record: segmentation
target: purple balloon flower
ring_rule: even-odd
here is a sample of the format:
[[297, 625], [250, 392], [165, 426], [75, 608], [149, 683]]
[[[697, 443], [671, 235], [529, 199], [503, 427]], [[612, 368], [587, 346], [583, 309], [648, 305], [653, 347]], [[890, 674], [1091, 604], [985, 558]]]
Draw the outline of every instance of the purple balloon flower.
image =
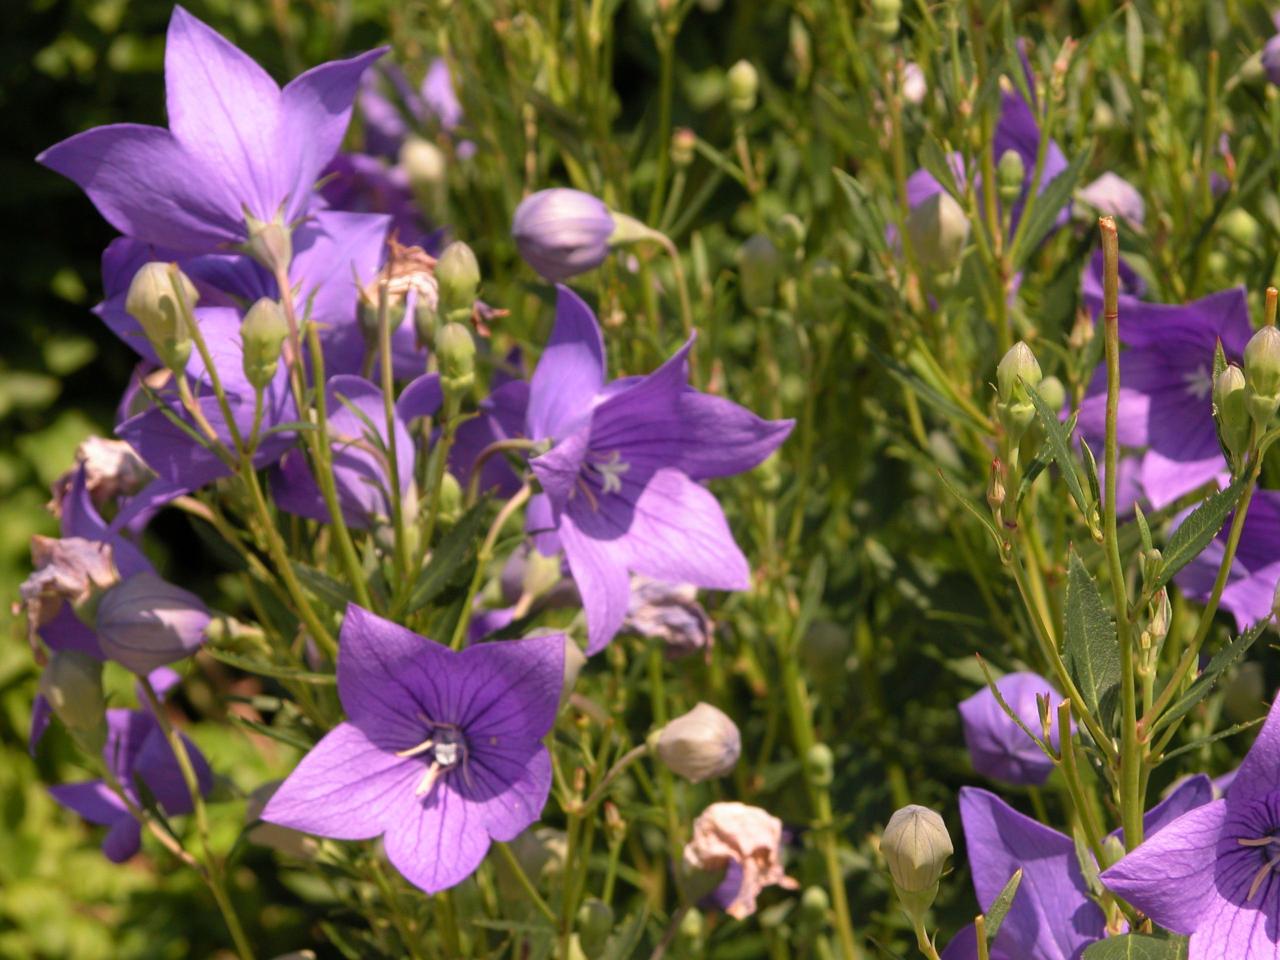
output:
[[95, 624], [102, 652], [109, 659], [119, 663], [135, 673], [143, 674], [191, 655], [203, 644], [211, 618], [207, 608], [197, 596], [162, 579], [153, 572], [141, 572], [106, 591], [97, 605]]
[[[1246, 515], [1235, 557], [1221, 596], [1221, 606], [1232, 613], [1239, 630], [1244, 631], [1270, 614], [1280, 576], [1280, 491], [1256, 490]], [[1202, 601], [1209, 599], [1225, 550], [1225, 545], [1234, 517], [1232, 513], [1225, 522], [1223, 528], [1209, 546], [1175, 576], [1176, 583], [1188, 597]]]
[[[598, 652], [614, 637], [626, 616], [631, 594], [629, 573], [716, 589], [746, 589], [749, 585], [749, 565], [733, 539], [720, 506], [700, 481], [736, 474], [757, 466], [785, 440], [795, 421], [767, 421], [725, 399], [688, 388], [686, 356], [692, 340], [653, 374], [606, 383], [605, 356], [600, 329], [592, 312], [574, 292], [560, 286], [555, 327], [531, 380], [526, 433], [531, 439], [551, 441], [551, 449], [529, 463], [545, 492], [531, 501], [526, 521], [531, 531], [554, 530], [581, 593], [588, 625], [588, 654]], [[538, 544], [545, 554], [553, 551], [554, 540], [542, 535]]]
[[357, 85], [366, 68], [385, 53], [386, 47], [350, 59], [323, 64], [299, 76], [282, 90], [260, 65], [180, 6], [173, 10], [167, 35], [165, 65], [168, 129], [135, 124], [117, 124], [91, 129], [51, 147], [38, 157], [39, 162], [79, 183], [105, 218], [125, 235], [179, 251], [206, 251], [248, 240], [245, 211], [263, 222], [280, 216], [286, 225], [299, 221], [311, 207], [315, 181], [339, 147], [349, 121]]
[[1242, 763], [1225, 798], [1217, 799], [1184, 814], [1101, 874], [1104, 885], [1171, 931], [1190, 936], [1189, 956], [1194, 960], [1228, 957], [1238, 960], [1260, 960], [1280, 956], [1280, 879], [1277, 874], [1280, 821], [1280, 697], [1275, 702], [1253, 746]]
[[[1212, 413], [1212, 368], [1215, 345], [1220, 338], [1228, 359], [1238, 362], [1252, 333], [1244, 287], [1235, 287], [1183, 305], [1149, 303], [1123, 292], [1119, 299], [1119, 337], [1127, 349], [1120, 356], [1121, 385], [1117, 431], [1121, 446], [1148, 448], [1142, 456], [1140, 472], [1142, 489], [1155, 508], [1161, 508], [1212, 480], [1225, 476], [1227, 467], [1219, 445]], [[1081, 404], [1078, 425], [1081, 432], [1091, 439], [1105, 436], [1106, 373], [1100, 364]], [[1085, 304], [1096, 316], [1101, 310], [1101, 254], [1094, 258], [1084, 276], [1083, 293]]]
[[1078, 192], [1078, 197], [1101, 214], [1124, 218], [1137, 225], [1143, 224], [1145, 217], [1145, 203], [1141, 194], [1130, 182], [1108, 170]]
[[[104, 762], [135, 806], [143, 806], [134, 781], [141, 780], [166, 816], [184, 815], [193, 811], [192, 800], [177, 760], [154, 716], [149, 712], [111, 708], [106, 715], [107, 735], [103, 753]], [[50, 787], [49, 792], [57, 802], [74, 811], [86, 820], [109, 828], [102, 845], [103, 853], [115, 863], [127, 861], [140, 850], [140, 825], [123, 802], [102, 779]], [[184, 736], [183, 741], [195, 771], [201, 794], [206, 796], [212, 785], [212, 773], [205, 758], [191, 741]]]
[[539, 191], [525, 198], [518, 206], [513, 216], [512, 233], [521, 256], [543, 278], [553, 282], [560, 282], [598, 267], [610, 253], [609, 241], [616, 228], [614, 217], [602, 200], [581, 191], [564, 188], [556, 188]]
[[430, 894], [456, 885], [477, 869], [492, 841], [509, 842], [538, 818], [551, 788], [551, 763], [542, 738], [553, 725], [562, 689], [565, 638], [562, 633], [518, 641], [477, 644], [458, 653], [351, 604], [341, 629], [337, 689], [348, 719], [321, 739], [274, 795], [261, 816], [267, 822], [335, 839], [360, 840], [382, 836], [389, 861], [410, 881]]
[[[966, 743], [975, 771], [992, 779], [1015, 785], [1039, 786], [1047, 780], [1053, 769], [1053, 763], [1040, 748], [1003, 710], [988, 686], [958, 704]], [[1047, 695], [1051, 704], [1055, 704], [1063, 698], [1049, 681], [1031, 672], [1016, 672], [1005, 675], [996, 681], [996, 686], [1005, 701], [1029, 729], [1039, 734], [1041, 726], [1037, 697]], [[1051, 733], [1051, 742], [1055, 749], [1060, 741], [1055, 717]]]

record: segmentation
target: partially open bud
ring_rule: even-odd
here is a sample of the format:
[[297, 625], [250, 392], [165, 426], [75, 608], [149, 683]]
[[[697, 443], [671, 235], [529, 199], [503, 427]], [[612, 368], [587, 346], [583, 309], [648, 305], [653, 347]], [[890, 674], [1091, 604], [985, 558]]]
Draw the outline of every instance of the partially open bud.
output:
[[1268, 428], [1280, 404], [1280, 329], [1270, 326], [1264, 326], [1256, 332], [1245, 347], [1244, 356], [1244, 375], [1247, 387], [1246, 401], [1249, 414], [1261, 433]]
[[1041, 369], [1032, 351], [1023, 341], [1018, 341], [1003, 357], [997, 367], [997, 389], [998, 395], [997, 412], [1012, 440], [1017, 441], [1036, 418], [1035, 409], [1026, 390], [1026, 386], [1036, 387], [1042, 380]]
[[96, 624], [104, 655], [141, 675], [189, 656], [204, 642], [206, 629], [211, 619], [205, 604], [192, 593], [167, 582], [150, 572], [136, 574], [108, 591], [98, 605]]
[[611, 211], [601, 200], [589, 194], [571, 189], [557, 188], [537, 192], [524, 199], [517, 208], [513, 217], [512, 234], [521, 256], [539, 275], [552, 282], [559, 282], [598, 267], [610, 253], [610, 240], [616, 225]]
[[436, 264], [435, 273], [438, 286], [438, 311], [446, 321], [464, 321], [471, 316], [478, 291], [480, 280], [479, 266], [473, 250], [465, 242], [455, 241], [446, 248]]
[[949, 274], [959, 266], [970, 234], [970, 223], [962, 207], [948, 192], [940, 190], [912, 208], [906, 220], [906, 230], [921, 268], [931, 275], [939, 276]]
[[1236, 465], [1242, 464], [1248, 448], [1251, 430], [1251, 422], [1246, 401], [1247, 393], [1245, 377], [1240, 368], [1230, 364], [1216, 378], [1213, 385], [1213, 405], [1221, 439], [1229, 459]]
[[469, 329], [461, 323], [449, 322], [441, 329], [436, 340], [436, 354], [439, 361], [442, 388], [446, 394], [460, 392], [470, 389], [474, 382], [474, 370], [476, 349], [474, 339]]
[[601, 955], [613, 930], [614, 914], [608, 904], [595, 897], [588, 897], [582, 904], [577, 913], [577, 929], [582, 950], [589, 960]]
[[54, 652], [40, 679], [40, 690], [55, 714], [69, 730], [84, 734], [102, 729], [106, 707], [102, 684], [102, 663], [80, 650], [67, 649]]
[[771, 308], [775, 300], [779, 263], [778, 250], [766, 234], [759, 233], [750, 237], [739, 249], [736, 256], [739, 273], [739, 291], [744, 306], [751, 311]]
[[154, 261], [144, 264], [134, 275], [126, 296], [125, 309], [139, 324], [162, 364], [175, 372], [184, 369], [192, 347], [189, 324], [194, 322], [193, 311], [199, 296], [194, 284], [175, 264]]
[[288, 334], [288, 324], [280, 304], [269, 298], [261, 298], [250, 307], [241, 325], [241, 335], [243, 351], [243, 372], [250, 385], [263, 390], [275, 378], [283, 344]]
[[739, 730], [730, 718], [717, 708], [705, 703], [699, 703], [691, 711], [669, 722], [656, 735], [654, 748], [659, 758], [675, 773], [695, 783], [726, 775], [732, 771], [740, 756], [741, 742]]
[[61, 610], [64, 603], [70, 603], [77, 613], [87, 617], [103, 593], [120, 579], [115, 566], [111, 545], [78, 537], [58, 539], [37, 535], [31, 538], [31, 553], [34, 571], [19, 588], [31, 633], [52, 621]]
[[893, 814], [881, 838], [880, 847], [900, 901], [905, 911], [913, 918], [920, 918], [936, 898], [939, 882], [953, 849], [952, 841], [941, 817], [934, 811], [920, 805], [908, 805]]
[[677, 170], [688, 167], [693, 162], [697, 138], [695, 132], [687, 127], [681, 127], [673, 130], [670, 149], [670, 157], [672, 164]]
[[1001, 156], [998, 163], [997, 174], [998, 188], [1000, 199], [1006, 204], [1013, 204], [1019, 197], [1022, 191], [1026, 172], [1023, 158], [1016, 150], [1008, 149]]
[[744, 59], [736, 62], [728, 71], [726, 76], [729, 108], [734, 114], [743, 115], [751, 112], [756, 107], [759, 85], [757, 69], [748, 61]]
[[249, 238], [244, 248], [249, 255], [271, 273], [287, 272], [292, 260], [292, 249], [291, 232], [278, 215], [270, 221], [261, 221], [250, 215], [245, 215]]

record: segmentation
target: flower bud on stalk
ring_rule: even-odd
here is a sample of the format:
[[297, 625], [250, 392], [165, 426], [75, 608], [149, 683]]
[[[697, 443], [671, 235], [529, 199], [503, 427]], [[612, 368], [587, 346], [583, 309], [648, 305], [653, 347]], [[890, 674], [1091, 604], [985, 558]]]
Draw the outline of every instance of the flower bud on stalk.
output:
[[291, 231], [278, 216], [270, 221], [261, 221], [246, 213], [246, 224], [248, 231], [248, 241], [245, 247], [246, 252], [255, 260], [274, 275], [280, 272], [287, 272], [292, 259]]
[[589, 960], [602, 955], [613, 928], [614, 915], [611, 908], [599, 898], [590, 897], [583, 902], [577, 913], [577, 929], [582, 950]]
[[686, 168], [692, 164], [695, 152], [697, 137], [694, 131], [684, 126], [673, 130], [670, 148], [670, 159], [673, 166], [677, 170]]
[[1248, 393], [1244, 374], [1237, 365], [1229, 365], [1215, 379], [1212, 392], [1215, 418], [1218, 426], [1220, 440], [1229, 461], [1237, 471], [1243, 464], [1249, 445], [1251, 426], [1246, 400]]
[[1022, 192], [1026, 173], [1023, 159], [1017, 151], [1009, 149], [1002, 154], [998, 162], [997, 175], [999, 197], [1003, 203], [1010, 205], [1017, 201]]
[[940, 190], [912, 208], [906, 219], [906, 231], [920, 266], [927, 274], [939, 278], [951, 275], [959, 267], [970, 232], [970, 223], [962, 207], [949, 193]]
[[449, 245], [436, 263], [435, 274], [438, 285], [438, 310], [441, 317], [450, 322], [465, 322], [471, 316], [477, 296], [480, 280], [479, 266], [473, 251], [467, 244], [458, 241]]
[[288, 324], [281, 306], [275, 301], [268, 298], [261, 298], [251, 307], [245, 316], [241, 326], [241, 335], [243, 350], [243, 372], [250, 384], [258, 389], [264, 389], [273, 379], [276, 373], [283, 344], [288, 334]]
[[125, 309], [139, 324], [163, 365], [176, 373], [183, 371], [192, 348], [189, 324], [194, 322], [193, 310], [200, 296], [192, 282], [175, 264], [154, 261], [143, 265], [133, 277], [126, 296]]
[[90, 735], [96, 732], [105, 733], [103, 726], [106, 706], [102, 685], [102, 663], [80, 650], [68, 649], [54, 652], [40, 679], [40, 690], [55, 714], [69, 730], [82, 735]]
[[775, 302], [779, 260], [777, 248], [765, 234], [754, 234], [738, 250], [736, 258], [739, 270], [739, 291], [744, 307], [753, 311], [770, 309]]
[[1264, 432], [1270, 425], [1280, 404], [1280, 329], [1265, 325], [1252, 336], [1244, 351], [1244, 375], [1246, 383], [1246, 403], [1249, 414], [1260, 433]]
[[572, 189], [556, 188], [536, 192], [523, 200], [516, 209], [512, 224], [512, 235], [522, 258], [543, 278], [553, 282], [560, 282], [598, 267], [610, 253], [610, 240], [617, 226], [613, 214], [605, 203], [592, 195]]
[[952, 841], [941, 817], [934, 811], [919, 805], [908, 805], [893, 814], [881, 838], [880, 849], [889, 870], [895, 891], [904, 910], [914, 923], [921, 924], [924, 915], [935, 899], [946, 862], [953, 852]]
[[1027, 386], [1035, 387], [1042, 381], [1041, 369], [1032, 351], [1023, 341], [1019, 341], [1003, 357], [997, 367], [997, 413], [1009, 436], [1012, 443], [1017, 443], [1036, 417], [1035, 409], [1026, 390]]
[[813, 786], [819, 788], [829, 787], [833, 781], [834, 775], [834, 755], [830, 747], [823, 743], [816, 743], [807, 752], [804, 759], [804, 768], [806, 777]]
[[732, 771], [739, 758], [741, 750], [740, 732], [731, 719], [717, 708], [705, 703], [699, 703], [691, 711], [671, 721], [651, 738], [652, 747], [661, 761], [675, 773], [695, 783], [726, 775]]
[[733, 113], [740, 116], [750, 113], [756, 107], [759, 85], [759, 78], [755, 67], [748, 60], [739, 60], [728, 71], [726, 76], [729, 108]]
[[470, 330], [461, 323], [452, 322], [444, 324], [436, 339], [436, 353], [440, 364], [441, 386], [446, 395], [452, 393], [456, 394], [470, 389], [474, 382], [474, 370], [476, 347]]
[[151, 572], [142, 572], [129, 578], [105, 593], [98, 605], [96, 623], [100, 643], [105, 656], [140, 675], [189, 656], [202, 644], [211, 618], [205, 604], [192, 593], [167, 582]]

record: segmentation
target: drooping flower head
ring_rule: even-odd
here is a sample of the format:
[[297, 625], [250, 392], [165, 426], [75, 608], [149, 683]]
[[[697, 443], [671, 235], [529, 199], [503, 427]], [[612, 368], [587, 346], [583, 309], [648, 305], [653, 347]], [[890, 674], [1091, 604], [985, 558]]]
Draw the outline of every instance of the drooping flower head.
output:
[[337, 668], [338, 692], [348, 718], [318, 743], [272, 797], [261, 817], [267, 822], [334, 839], [361, 840], [382, 836], [389, 861], [410, 881], [430, 894], [451, 887], [469, 876], [483, 860], [491, 841], [509, 842], [539, 817], [551, 787], [550, 757], [541, 740], [554, 722], [564, 679], [565, 638], [562, 633], [518, 641], [477, 644], [458, 653], [351, 604], [342, 627]]
[[1186, 812], [1101, 874], [1103, 884], [1167, 929], [1190, 937], [1189, 956], [1193, 960], [1227, 957], [1237, 960], [1270, 960], [1280, 954], [1280, 794], [1280, 701], [1277, 697], [1256, 740], [1238, 770], [1227, 795]]
[[711, 803], [694, 822], [692, 837], [684, 849], [683, 860], [687, 868], [700, 871], [725, 871], [724, 881], [712, 896], [713, 901], [734, 919], [743, 919], [755, 912], [757, 896], [766, 886], [777, 885], [787, 889], [797, 889], [798, 883], [786, 874], [781, 862], [782, 822], [763, 809], [736, 802]]
[[[1040, 748], [1005, 712], [990, 689], [984, 687], [958, 705], [966, 744], [976, 772], [996, 780], [1016, 785], [1042, 785], [1053, 770], [1053, 763]], [[1014, 672], [1000, 678], [995, 682], [1000, 694], [1026, 727], [1039, 735], [1041, 726], [1037, 697], [1048, 696], [1051, 703], [1060, 702], [1061, 696], [1049, 681], [1031, 672]], [[1058, 746], [1059, 734], [1055, 718], [1050, 741]]]
[[117, 124], [90, 129], [48, 149], [37, 160], [78, 183], [109, 222], [127, 236], [178, 251], [210, 251], [249, 240], [246, 212], [263, 223], [277, 219], [291, 226], [310, 210], [315, 182], [338, 149], [348, 125], [357, 85], [366, 68], [384, 54], [385, 48], [315, 67], [281, 88], [257, 63], [179, 5], [173, 10], [166, 43], [165, 64], [168, 129], [134, 124]]

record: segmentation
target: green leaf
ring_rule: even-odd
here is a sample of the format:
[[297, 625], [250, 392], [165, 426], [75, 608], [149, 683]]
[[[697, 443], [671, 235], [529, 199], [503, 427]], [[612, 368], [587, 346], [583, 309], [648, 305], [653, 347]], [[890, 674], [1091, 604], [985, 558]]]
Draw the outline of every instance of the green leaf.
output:
[[315, 597], [323, 602], [336, 612], [342, 613], [349, 603], [355, 600], [354, 590], [346, 585], [318, 570], [296, 561], [291, 561], [291, 565], [298, 579]]
[[1092, 148], [1091, 143], [1076, 155], [1065, 170], [1048, 182], [1030, 204], [1025, 223], [1019, 227], [1018, 247], [1011, 253], [1016, 268], [1020, 269], [1030, 255], [1053, 227], [1061, 210], [1068, 202], [1091, 156]]
[[1063, 659], [1090, 712], [1101, 720], [1105, 729], [1113, 725], [1121, 675], [1118, 642], [1114, 623], [1102, 600], [1096, 583], [1076, 553], [1072, 551], [1069, 562], [1065, 607], [1065, 633], [1063, 643]]
[[1214, 494], [1197, 507], [1173, 533], [1163, 553], [1163, 563], [1153, 582], [1147, 589], [1147, 594], [1153, 594], [1172, 579], [1174, 575], [1200, 554], [1221, 529], [1228, 515], [1234, 508], [1247, 482], [1242, 478], [1232, 483], [1229, 487]]
[[988, 943], [994, 942], [1020, 885], [1024, 871], [1020, 868], [1016, 870], [985, 914], [985, 930]]
[[1084, 952], [1081, 960], [1184, 960], [1188, 955], [1188, 939], [1180, 937], [1165, 939], [1143, 934], [1129, 934], [1107, 938], [1090, 945]]
[[1150, 552], [1153, 548], [1153, 543], [1149, 526], [1146, 517], [1139, 504], [1135, 501], [1134, 507], [1135, 511], [1135, 521], [1138, 527], [1143, 551]]
[[937, 474], [945, 487], [967, 510], [981, 522], [993, 539], [998, 549], [1002, 549], [1002, 539], [994, 524], [988, 511], [984, 511], [953, 482], [946, 475], [942, 470], [938, 469]]
[[938, 389], [927, 382], [909, 367], [880, 350], [868, 340], [862, 339], [869, 352], [882, 363], [890, 375], [913, 391], [919, 398], [953, 420], [961, 422], [982, 434], [990, 433], [990, 425], [978, 420]]
[[487, 503], [483, 500], [468, 511], [445, 535], [433, 553], [430, 561], [420, 574], [412, 592], [407, 610], [410, 614], [431, 603], [449, 586], [470, 576], [470, 567], [478, 547], [481, 536], [486, 528], [488, 510]]
[[1046, 446], [1053, 460], [1057, 463], [1073, 499], [1086, 520], [1092, 525], [1093, 506], [1087, 497], [1081, 484], [1075, 458], [1071, 450], [1069, 430], [1059, 419], [1057, 414], [1040, 396], [1032, 385], [1023, 384], [1035, 408], [1046, 438]]
[[1265, 715], [1250, 720], [1235, 724], [1225, 729], [1219, 730], [1212, 735], [1194, 740], [1166, 753], [1159, 757], [1155, 764], [1157, 767], [1180, 756], [1195, 751], [1220, 740], [1228, 738], [1260, 724], [1266, 719]]
[[648, 918], [648, 908], [644, 907], [641, 912], [631, 917], [609, 940], [602, 955], [602, 960], [622, 960], [635, 956], [637, 948], [644, 933]]
[[1158, 719], [1152, 729], [1153, 734], [1160, 731], [1189, 712], [1197, 704], [1206, 697], [1222, 673], [1240, 659], [1257, 640], [1271, 622], [1271, 618], [1267, 617], [1234, 639], [1214, 656], [1198, 678], [1179, 699], [1174, 702]]
[[[1100, 487], [1098, 466], [1095, 456], [1090, 446], [1082, 435], [1080, 439], [1082, 455], [1087, 481], [1093, 503], [1100, 505], [1103, 501], [1103, 495]], [[1074, 412], [1069, 422], [1067, 431], [1069, 436], [1074, 426], [1076, 414]]]
[[865, 243], [869, 243], [878, 250], [886, 249], [885, 234], [885, 224], [875, 201], [863, 186], [852, 176], [843, 170], [835, 167], [834, 174], [846, 197], [854, 222], [856, 235]]
[[336, 683], [335, 675], [316, 673], [289, 666], [276, 664], [232, 653], [207, 644], [205, 650], [210, 656], [227, 665], [253, 674], [304, 683], [319, 685], [332, 685]]
[[1144, 32], [1140, 14], [1136, 5], [1130, 4], [1125, 9], [1125, 36], [1126, 56], [1130, 75], [1136, 83], [1142, 80], [1144, 65]]

